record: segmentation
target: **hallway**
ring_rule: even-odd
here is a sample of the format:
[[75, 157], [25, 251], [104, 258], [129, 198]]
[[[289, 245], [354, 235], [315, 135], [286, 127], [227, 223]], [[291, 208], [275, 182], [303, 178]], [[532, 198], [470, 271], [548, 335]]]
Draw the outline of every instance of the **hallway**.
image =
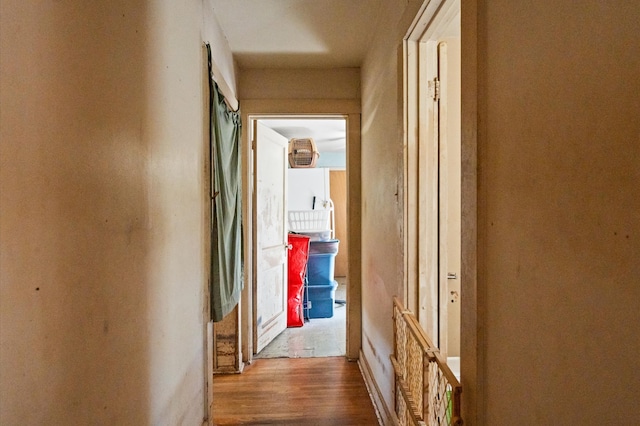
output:
[[379, 423], [357, 363], [349, 362], [344, 357], [327, 357], [329, 358], [259, 359], [246, 368], [242, 374], [214, 376], [213, 383], [213, 424], [218, 425], [316, 425], [374, 425]]

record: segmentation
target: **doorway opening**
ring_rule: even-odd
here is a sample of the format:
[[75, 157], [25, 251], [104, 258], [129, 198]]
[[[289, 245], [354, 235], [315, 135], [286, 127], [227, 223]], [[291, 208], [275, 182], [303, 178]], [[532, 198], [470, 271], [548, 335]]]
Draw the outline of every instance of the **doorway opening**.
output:
[[[254, 253], [251, 303], [247, 308], [251, 310], [247, 320], [251, 319], [251, 336], [244, 335], [243, 341], [251, 339], [251, 354], [253, 358], [347, 356], [348, 268], [347, 195], [347, 161], [348, 115], [268, 115], [249, 115], [246, 128], [251, 131], [252, 207], [252, 228]], [[290, 229], [289, 212], [308, 211], [318, 212], [331, 210], [330, 233], [321, 235], [309, 234], [312, 253], [313, 246], [328, 240], [333, 241], [338, 249], [327, 276], [335, 283], [335, 290], [317, 295], [305, 291], [303, 326], [286, 327], [286, 316], [288, 307], [286, 277], [287, 267], [267, 265], [262, 254], [267, 249], [276, 247], [275, 251], [282, 260], [282, 247], [287, 245], [286, 238]], [[320, 155], [313, 168], [294, 168], [288, 159], [288, 146], [294, 138], [313, 138]], [[271, 181], [276, 171], [281, 172], [281, 180]], [[315, 288], [308, 277], [305, 287]], [[322, 298], [314, 307], [314, 297]], [[328, 303], [323, 297], [332, 297]], [[269, 270], [283, 273], [264, 272]], [[270, 261], [275, 258], [268, 254]]]
[[461, 250], [464, 230], [462, 214], [461, 97], [461, 12], [459, 0], [447, 0], [425, 5], [409, 32], [404, 45], [406, 128], [415, 130], [407, 133], [406, 184], [407, 189], [405, 225], [407, 230], [405, 243], [407, 251], [406, 273], [408, 278], [406, 298], [408, 307], [416, 314], [421, 325], [447, 359], [451, 369], [460, 380], [461, 304], [465, 277], [469, 275], [463, 269]]
[[[255, 120], [288, 140], [289, 149], [292, 139], [312, 139], [319, 153], [319, 157], [311, 167], [297, 168], [290, 157], [285, 172], [285, 192], [284, 196], [285, 224], [290, 232], [297, 228], [292, 228], [291, 218], [294, 212], [306, 215], [321, 213], [319, 222], [317, 232], [306, 233], [300, 230], [301, 235], [311, 236], [309, 264], [315, 261], [314, 247], [328, 241], [334, 241], [333, 246], [338, 248], [336, 257], [330, 257], [330, 264], [322, 258], [321, 285], [316, 285], [308, 268], [301, 304], [295, 310], [302, 309], [303, 323], [287, 327], [274, 337], [272, 341], [263, 346], [257, 337], [254, 344], [255, 358], [308, 357], [342, 356], [346, 355], [346, 311], [347, 253], [348, 241], [346, 237], [346, 120], [342, 117], [282, 117], [277, 118], [264, 118]], [[254, 301], [254, 331], [259, 334], [263, 300], [258, 295], [263, 284], [257, 270], [256, 291]], [[261, 182], [257, 179], [254, 193], [259, 195]], [[290, 296], [285, 306], [291, 314]], [[256, 146], [257, 156], [263, 155]], [[259, 157], [254, 164], [261, 164]], [[258, 228], [255, 232], [266, 232]]]

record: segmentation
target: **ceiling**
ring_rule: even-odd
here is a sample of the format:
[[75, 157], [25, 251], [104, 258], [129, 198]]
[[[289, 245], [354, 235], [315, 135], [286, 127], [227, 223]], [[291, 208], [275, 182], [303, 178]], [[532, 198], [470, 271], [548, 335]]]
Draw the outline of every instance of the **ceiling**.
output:
[[[234, 58], [240, 68], [315, 68], [360, 67], [370, 45], [379, 10], [383, 0], [211, 0], [216, 17], [227, 39]], [[263, 120], [265, 124], [288, 138], [313, 138], [320, 153], [327, 152], [344, 152], [346, 144], [346, 123], [344, 119], [296, 119]]]
[[293, 118], [291, 119], [267, 119], [259, 120], [264, 124], [289, 139], [296, 138], [313, 138], [317, 148], [320, 153], [337, 152], [344, 152], [346, 147], [346, 119], [331, 119], [319, 118], [315, 119], [303, 118]]
[[228, 41], [230, 48], [239, 67], [244, 68], [306, 68], [359, 67], [371, 42], [379, 10], [383, 0], [211, 0], [216, 17]]

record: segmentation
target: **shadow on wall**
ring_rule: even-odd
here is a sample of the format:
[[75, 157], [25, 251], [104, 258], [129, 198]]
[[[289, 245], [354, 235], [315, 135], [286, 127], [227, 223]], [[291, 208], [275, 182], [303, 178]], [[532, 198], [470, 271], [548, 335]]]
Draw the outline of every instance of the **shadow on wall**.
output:
[[146, 2], [111, 2], [99, 4], [77, 0], [34, 5], [19, 2], [3, 5], [2, 75], [3, 109], [7, 98], [13, 105], [2, 113], [2, 212], [1, 227], [2, 264], [1, 373], [1, 424], [149, 424], [149, 340], [151, 324], [148, 318], [150, 231], [162, 235], [162, 223], [151, 223], [149, 196], [149, 147], [147, 99]]

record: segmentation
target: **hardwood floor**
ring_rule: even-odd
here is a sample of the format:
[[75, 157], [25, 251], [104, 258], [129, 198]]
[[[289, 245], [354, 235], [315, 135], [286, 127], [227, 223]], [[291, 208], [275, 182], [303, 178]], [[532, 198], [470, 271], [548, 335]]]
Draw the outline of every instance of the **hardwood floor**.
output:
[[242, 374], [213, 376], [213, 417], [215, 425], [349, 425], [367, 426], [379, 424], [373, 406], [357, 363], [348, 361], [343, 357], [330, 357], [326, 358], [297, 358], [259, 359], [245, 369]]

